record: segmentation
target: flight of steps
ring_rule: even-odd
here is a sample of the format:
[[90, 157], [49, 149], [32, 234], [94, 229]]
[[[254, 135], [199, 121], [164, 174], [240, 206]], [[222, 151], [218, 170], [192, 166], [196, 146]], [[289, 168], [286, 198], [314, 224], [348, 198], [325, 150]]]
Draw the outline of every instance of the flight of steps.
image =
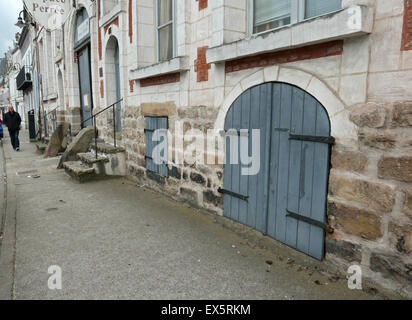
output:
[[77, 161], [64, 162], [63, 166], [66, 173], [74, 179], [81, 183], [94, 180], [125, 176], [126, 174], [126, 160], [124, 148], [112, 146], [103, 142], [97, 142], [97, 159], [96, 157], [94, 141], [90, 146], [89, 151], [85, 153], [81, 153], [77, 154]]
[[44, 138], [40, 141], [36, 142], [37, 151], [39, 154], [43, 154], [47, 147], [50, 139], [49, 137], [42, 137]]
[[[50, 137], [43, 137], [42, 140], [36, 142], [36, 144], [37, 152], [40, 154], [44, 154], [44, 153], [48, 146], [50, 139]], [[68, 137], [67, 145], [69, 145], [72, 140], [72, 137]], [[58, 154], [61, 155], [61, 153]]]

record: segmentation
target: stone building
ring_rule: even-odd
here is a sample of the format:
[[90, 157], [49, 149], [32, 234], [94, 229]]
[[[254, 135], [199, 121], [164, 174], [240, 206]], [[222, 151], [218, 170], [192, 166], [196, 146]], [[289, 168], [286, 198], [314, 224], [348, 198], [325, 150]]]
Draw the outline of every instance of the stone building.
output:
[[[127, 177], [174, 197], [238, 221], [312, 256], [345, 266], [355, 262], [362, 264], [364, 276], [392, 289], [412, 295], [412, 58], [412, 2], [408, 0], [286, 0], [279, 1], [253, 0], [77, 0], [72, 14], [61, 29], [50, 33], [43, 30], [39, 38], [43, 95], [46, 114], [55, 109], [57, 122], [66, 121], [71, 123], [73, 134], [92, 122], [89, 117], [120, 100], [113, 112], [107, 111], [96, 117], [99, 137], [112, 144], [114, 123], [118, 144], [125, 149]], [[191, 140], [176, 140], [187, 133], [212, 131], [222, 133], [231, 129], [261, 129], [260, 170], [257, 175], [242, 175], [239, 165], [223, 164], [224, 149], [203, 157], [218, 161], [189, 163], [181, 160], [186, 151], [191, 153]], [[164, 164], [155, 164], [150, 153], [154, 146], [149, 142], [153, 129], [169, 129], [167, 158]]]
[[23, 126], [26, 127], [26, 109], [24, 105], [23, 94], [23, 90], [17, 90], [17, 77], [20, 71], [20, 67], [21, 57], [20, 50], [18, 46], [16, 46], [10, 50], [10, 56], [9, 60], [11, 65], [8, 77], [10, 97], [10, 104], [12, 104], [15, 110], [21, 115]]
[[9, 82], [13, 83], [11, 86], [12, 99], [11, 101], [19, 112], [21, 116], [24, 128], [28, 128], [28, 113], [32, 112], [35, 117], [37, 132], [39, 131], [40, 102], [39, 89], [39, 82], [35, 80], [38, 78], [38, 68], [36, 51], [33, 45], [36, 37], [36, 32], [29, 24], [24, 26], [19, 37], [15, 48], [10, 59], [12, 64], [9, 76]]

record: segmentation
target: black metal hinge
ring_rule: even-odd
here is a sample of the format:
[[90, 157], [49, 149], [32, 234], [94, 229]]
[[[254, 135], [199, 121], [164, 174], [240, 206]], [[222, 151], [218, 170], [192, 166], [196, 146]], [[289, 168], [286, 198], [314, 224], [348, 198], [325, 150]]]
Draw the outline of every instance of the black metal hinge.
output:
[[334, 229], [329, 225], [305, 216], [286, 210], [288, 214], [285, 216], [288, 217], [293, 218], [297, 220], [302, 221], [307, 223], [318, 227], [323, 229], [327, 232], [331, 234], [334, 233]]
[[321, 136], [301, 135], [290, 134], [289, 139], [290, 140], [295, 140], [306, 141], [324, 143], [333, 145], [334, 143], [335, 145], [335, 138], [330, 136], [329, 137]]
[[220, 188], [219, 187], [218, 192], [223, 194], [227, 194], [234, 197], [238, 198], [245, 201], [248, 201], [249, 196], [245, 196], [231, 191], [224, 189]]

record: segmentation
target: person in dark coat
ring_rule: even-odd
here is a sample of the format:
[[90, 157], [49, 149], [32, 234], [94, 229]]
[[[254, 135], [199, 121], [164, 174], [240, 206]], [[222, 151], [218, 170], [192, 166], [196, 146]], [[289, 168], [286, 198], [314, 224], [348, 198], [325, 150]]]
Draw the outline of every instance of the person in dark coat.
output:
[[20, 151], [19, 134], [21, 122], [21, 118], [18, 112], [15, 112], [13, 106], [9, 106], [9, 112], [5, 114], [4, 119], [4, 124], [8, 127], [9, 135], [10, 133], [11, 142], [12, 146], [15, 151]]
[[3, 123], [1, 119], [0, 120], [0, 140], [3, 139]]

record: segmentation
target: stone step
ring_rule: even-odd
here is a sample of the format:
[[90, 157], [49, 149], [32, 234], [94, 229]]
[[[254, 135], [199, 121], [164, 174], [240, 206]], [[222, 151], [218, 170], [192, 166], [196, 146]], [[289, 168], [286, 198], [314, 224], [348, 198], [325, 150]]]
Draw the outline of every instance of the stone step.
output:
[[62, 164], [67, 174], [76, 180], [80, 182], [84, 182], [96, 176], [95, 170], [94, 168], [84, 164], [80, 161], [69, 161]]
[[[125, 152], [125, 149], [122, 147], [115, 147], [112, 145], [105, 143], [99, 143], [101, 142], [97, 143], [97, 148], [98, 152], [103, 153], [110, 154], [114, 154], [122, 152]], [[93, 143], [91, 144], [90, 145], [90, 149], [93, 151], [95, 148], [95, 144]]]
[[41, 153], [45, 153], [44, 152], [46, 149], [48, 145], [48, 144], [40, 142], [37, 142], [36, 145], [37, 151]]
[[81, 153], [77, 154], [78, 159], [83, 163], [88, 165], [92, 165], [98, 163], [105, 163], [110, 161], [110, 160], [107, 156], [100, 154], [98, 154], [97, 159], [95, 152], [89, 152], [85, 153]]

